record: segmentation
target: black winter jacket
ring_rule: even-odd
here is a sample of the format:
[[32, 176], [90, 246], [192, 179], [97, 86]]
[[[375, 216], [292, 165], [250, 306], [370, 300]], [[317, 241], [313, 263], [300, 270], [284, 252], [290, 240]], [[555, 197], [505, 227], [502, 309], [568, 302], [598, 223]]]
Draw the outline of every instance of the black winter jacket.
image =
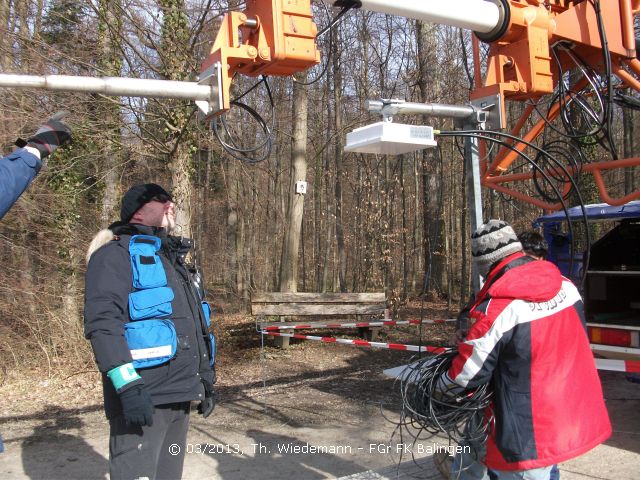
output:
[[[131, 355], [124, 336], [124, 324], [129, 322], [128, 295], [134, 290], [132, 286], [132, 271], [128, 247], [131, 236], [137, 234], [154, 235], [162, 239], [162, 247], [158, 254], [162, 260], [167, 278], [167, 284], [174, 292], [171, 319], [175, 325], [178, 343], [176, 356], [166, 364], [137, 370], [155, 405], [203, 399], [204, 395], [203, 381], [215, 383], [215, 374], [210, 365], [210, 350], [206, 333], [206, 323], [198, 295], [193, 286], [184, 258], [191, 246], [191, 242], [182, 238], [167, 236], [165, 230], [161, 228], [127, 224], [111, 227], [116, 238], [94, 252], [88, 264], [85, 282], [85, 336], [91, 342], [97, 365], [103, 375], [104, 404], [107, 417], [112, 418], [121, 412], [121, 405], [116, 391], [106, 373], [112, 369], [132, 361]], [[139, 380], [126, 385], [125, 389], [137, 384]]]

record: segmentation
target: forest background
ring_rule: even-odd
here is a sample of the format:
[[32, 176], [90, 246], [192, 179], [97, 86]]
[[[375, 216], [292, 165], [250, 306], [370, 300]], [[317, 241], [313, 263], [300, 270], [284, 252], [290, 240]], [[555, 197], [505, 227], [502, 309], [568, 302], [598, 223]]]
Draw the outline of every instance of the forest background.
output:
[[[183, 101], [105, 97], [101, 95], [3, 89], [0, 141], [6, 155], [19, 135], [26, 139], [49, 114], [65, 109], [74, 133], [74, 144], [55, 153], [28, 191], [0, 224], [0, 363], [4, 368], [47, 365], [49, 373], [62, 365], [94, 367], [90, 349], [82, 334], [83, 288], [86, 249], [94, 234], [119, 218], [120, 195], [135, 183], [156, 182], [172, 190], [178, 204], [178, 234], [194, 237], [211, 302], [230, 311], [245, 311], [253, 291], [363, 292], [384, 290], [394, 306], [416, 297], [445, 299], [452, 312], [470, 296], [469, 231], [461, 144], [442, 138], [437, 148], [394, 157], [344, 153], [345, 133], [379, 119], [365, 111], [366, 100], [395, 97], [409, 101], [467, 104], [472, 77], [470, 33], [459, 29], [353, 10], [320, 41], [324, 63], [299, 78], [269, 78], [274, 118], [272, 151], [261, 163], [244, 163], [225, 152], [208, 125], [198, 121], [194, 105]], [[3, 73], [121, 76], [195, 81], [225, 11], [242, 7], [242, 2], [211, 0], [0, 0], [0, 67]], [[485, 218], [504, 218], [520, 230], [527, 230], [541, 211], [484, 189]], [[264, 138], [258, 125], [237, 107], [225, 117], [241, 148], [261, 143]], [[625, 158], [635, 156], [634, 111], [615, 108], [613, 134]], [[612, 197], [635, 191], [637, 171], [606, 172]], [[263, 84], [241, 99], [269, 120], [272, 108]], [[402, 121], [452, 129], [451, 121], [406, 116]], [[598, 201], [592, 179], [580, 180], [585, 201]], [[234, 96], [247, 91], [258, 80], [238, 77], [234, 81]], [[313, 4], [320, 28], [329, 22], [324, 7]], [[308, 190], [304, 198], [294, 193], [295, 180], [307, 180]], [[525, 105], [510, 103], [509, 118], [516, 118]], [[607, 152], [593, 148], [592, 161], [608, 159]], [[533, 185], [523, 184], [521, 190], [532, 193]]]

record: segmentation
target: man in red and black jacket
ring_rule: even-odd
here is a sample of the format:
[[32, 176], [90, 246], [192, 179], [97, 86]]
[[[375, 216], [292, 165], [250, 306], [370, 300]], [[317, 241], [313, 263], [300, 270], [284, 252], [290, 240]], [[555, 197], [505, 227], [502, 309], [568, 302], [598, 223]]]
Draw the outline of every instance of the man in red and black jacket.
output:
[[[487, 279], [470, 311], [470, 328], [465, 340], [458, 344], [459, 353], [443, 380], [468, 389], [491, 381], [494, 393], [493, 410], [496, 419], [485, 447], [477, 445], [475, 454], [457, 456], [450, 478], [467, 479], [487, 479], [487, 467], [499, 478], [520, 478], [547, 479], [552, 465], [581, 455], [606, 440], [611, 435], [611, 427], [605, 406], [601, 386], [587, 337], [582, 300], [575, 286], [550, 262], [535, 260], [522, 252], [522, 246], [512, 228], [503, 221], [491, 220], [472, 234], [473, 257], [479, 273]], [[512, 476], [527, 470], [527, 476]]]

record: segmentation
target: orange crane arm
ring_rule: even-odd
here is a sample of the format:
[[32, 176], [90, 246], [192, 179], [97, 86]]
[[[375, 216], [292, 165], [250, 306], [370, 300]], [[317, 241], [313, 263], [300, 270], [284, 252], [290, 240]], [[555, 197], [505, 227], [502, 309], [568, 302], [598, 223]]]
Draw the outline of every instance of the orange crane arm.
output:
[[230, 109], [230, 91], [232, 77], [237, 73], [255, 77], [259, 75], [286, 76], [302, 71], [320, 62], [320, 54], [316, 44], [317, 27], [313, 21], [310, 0], [247, 0], [245, 10], [241, 12], [230, 12], [225, 15], [209, 55], [204, 61], [201, 68], [201, 81], [206, 77], [214, 76], [221, 93], [221, 106], [210, 115], [218, 115]]

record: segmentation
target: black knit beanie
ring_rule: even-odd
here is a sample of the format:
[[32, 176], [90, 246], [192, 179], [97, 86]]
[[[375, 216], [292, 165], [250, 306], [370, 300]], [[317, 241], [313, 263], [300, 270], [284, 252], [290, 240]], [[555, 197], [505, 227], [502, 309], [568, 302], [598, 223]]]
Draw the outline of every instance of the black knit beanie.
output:
[[170, 194], [165, 189], [158, 185], [153, 183], [141, 184], [131, 187], [124, 195], [122, 199], [121, 214], [121, 221], [124, 223], [128, 223], [133, 215], [143, 206], [157, 196], [172, 198]]

